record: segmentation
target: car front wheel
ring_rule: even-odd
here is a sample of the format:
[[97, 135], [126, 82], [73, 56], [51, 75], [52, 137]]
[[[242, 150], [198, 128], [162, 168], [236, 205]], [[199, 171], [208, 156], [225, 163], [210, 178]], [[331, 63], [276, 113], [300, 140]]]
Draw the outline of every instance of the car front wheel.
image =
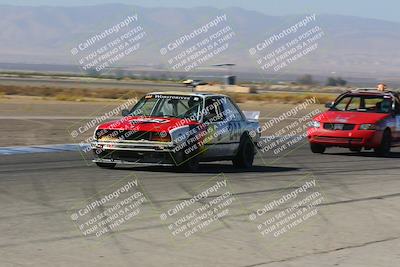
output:
[[385, 130], [382, 137], [381, 143], [379, 147], [374, 149], [375, 153], [379, 156], [381, 156], [385, 157], [390, 155], [391, 145], [391, 135], [390, 131], [386, 130]]
[[313, 153], [317, 153], [321, 154], [325, 152], [326, 148], [325, 146], [319, 144], [315, 144], [311, 143], [310, 146], [311, 150]]

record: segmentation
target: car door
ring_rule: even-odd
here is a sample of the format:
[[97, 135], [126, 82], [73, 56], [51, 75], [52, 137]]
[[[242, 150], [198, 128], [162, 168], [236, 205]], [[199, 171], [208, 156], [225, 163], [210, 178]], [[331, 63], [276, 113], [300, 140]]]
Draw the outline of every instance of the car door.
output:
[[224, 97], [214, 96], [208, 97], [205, 100], [204, 116], [203, 121], [208, 127], [207, 132], [205, 139], [204, 146], [205, 150], [204, 157], [223, 157], [228, 155], [229, 151], [229, 147], [227, 143], [229, 140], [230, 133], [229, 132], [229, 122], [226, 118], [223, 104], [225, 100], [226, 101]]
[[395, 105], [394, 109], [395, 117], [395, 126], [394, 128], [395, 130], [393, 134], [393, 138], [396, 143], [400, 143], [400, 102], [398, 98], [396, 96], [395, 101]]
[[237, 107], [230, 98], [226, 97], [223, 103], [225, 113], [228, 124], [229, 135], [228, 140], [226, 140], [226, 148], [228, 155], [235, 155], [238, 149], [240, 144], [240, 140], [245, 128], [245, 121], [242, 114]]

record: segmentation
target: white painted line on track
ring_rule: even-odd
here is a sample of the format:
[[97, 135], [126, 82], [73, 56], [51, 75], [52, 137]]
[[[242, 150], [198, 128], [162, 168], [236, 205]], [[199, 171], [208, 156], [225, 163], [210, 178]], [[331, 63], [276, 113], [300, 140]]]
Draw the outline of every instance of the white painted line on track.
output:
[[58, 152], [75, 151], [83, 150], [86, 147], [90, 145], [88, 144], [81, 145], [79, 144], [56, 144], [55, 145], [51, 145], [29, 146], [24, 146], [4, 147], [0, 147], [0, 155], [10, 155], [19, 154], [40, 153], [54, 153]]

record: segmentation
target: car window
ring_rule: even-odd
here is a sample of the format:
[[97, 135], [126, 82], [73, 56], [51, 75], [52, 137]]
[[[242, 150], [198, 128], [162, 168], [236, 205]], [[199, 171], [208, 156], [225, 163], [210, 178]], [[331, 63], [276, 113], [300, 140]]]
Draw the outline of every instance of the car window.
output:
[[158, 100], [153, 98], [151, 99], [142, 98], [133, 108], [130, 113], [134, 115], [136, 115], [149, 116], [157, 103]]
[[332, 108], [332, 110], [341, 111], [361, 112], [382, 113], [387, 113], [391, 112], [392, 100], [390, 97], [379, 95], [350, 95], [342, 98], [337, 101]]
[[176, 116], [178, 115], [176, 107], [176, 103], [173, 101], [165, 99], [161, 99], [163, 100], [160, 100], [159, 107], [156, 112], [155, 116]]
[[395, 106], [395, 110], [396, 114], [400, 114], [400, 103], [396, 98]]
[[380, 109], [383, 102], [383, 99], [377, 98], [373, 98], [371, 99], [365, 99], [365, 101], [364, 108], [367, 109], [376, 109], [374, 108]]
[[387, 113], [391, 112], [392, 108], [392, 103], [394, 103], [390, 100], [392, 99], [385, 99], [382, 101], [378, 104], [378, 103], [376, 104], [378, 109], [377, 111], [380, 113]]
[[205, 112], [204, 121], [207, 122], [217, 122], [225, 120], [225, 116], [223, 110], [222, 101], [223, 103], [222, 98], [212, 98], [210, 97], [206, 99], [205, 104]]
[[347, 107], [346, 110], [351, 111], [355, 111], [360, 108], [361, 104], [360, 98], [358, 97], [352, 97], [349, 102]]
[[197, 121], [200, 117], [201, 110], [203, 101], [202, 98], [195, 96], [181, 96], [159, 95], [156, 96], [152, 95], [148, 95], [141, 99], [131, 110], [131, 114], [149, 116], [168, 117], [185, 118], [189, 118]]
[[182, 114], [186, 112], [186, 110], [187, 112], [189, 108], [187, 104], [188, 103], [182, 103], [184, 102], [181, 101], [177, 102], [176, 106], [177, 112], [178, 114]]
[[237, 108], [229, 98], [226, 98], [226, 102], [224, 102], [224, 108], [226, 117], [230, 117], [230, 119], [228, 120], [235, 121], [241, 121], [242, 119], [241, 113], [240, 112]]
[[336, 110], [343, 111], [347, 109], [347, 107], [351, 100], [351, 97], [346, 97], [344, 98], [343, 98], [336, 103], [334, 107], [335, 109]]

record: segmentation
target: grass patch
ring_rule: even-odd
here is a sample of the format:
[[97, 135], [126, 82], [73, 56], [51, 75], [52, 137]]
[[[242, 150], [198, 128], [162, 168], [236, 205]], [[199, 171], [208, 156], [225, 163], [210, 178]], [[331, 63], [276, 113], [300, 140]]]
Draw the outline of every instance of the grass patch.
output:
[[[95, 89], [77, 88], [69, 88], [49, 87], [45, 86], [41, 87], [27, 86], [0, 86], [0, 97], [8, 95], [36, 96], [63, 101], [89, 101], [96, 98], [105, 99], [129, 99], [135, 97], [140, 97], [151, 91], [147, 90], [112, 89], [104, 88]], [[319, 103], [324, 103], [332, 101], [336, 98], [337, 94], [305, 93], [293, 93], [270, 92], [266, 93], [253, 94], [233, 93], [225, 93], [228, 95], [237, 103], [242, 103], [248, 101], [260, 101], [274, 103], [289, 103], [296, 104], [305, 101], [306, 99], [316, 97]]]
[[60, 94], [55, 96], [55, 99], [59, 101], [74, 101], [81, 102], [85, 101], [85, 99], [79, 96], [72, 95]]
[[234, 101], [238, 103], [242, 103], [248, 101], [260, 101], [274, 103], [284, 103], [297, 104], [303, 102], [307, 99], [311, 98], [316, 97], [317, 103], [321, 103], [321, 104], [335, 100], [337, 94], [329, 94], [307, 93], [297, 93], [299, 94], [291, 93], [264, 93], [260, 94], [228, 94]]
[[71, 88], [43, 87], [25, 86], [0, 86], [0, 94], [7, 95], [37, 96], [48, 98], [55, 98], [56, 100], [67, 101], [76, 101], [80, 100], [82, 101], [86, 98], [93, 98], [116, 99], [129, 99], [138, 96], [144, 95], [148, 91], [143, 91], [123, 89], [93, 89]]

